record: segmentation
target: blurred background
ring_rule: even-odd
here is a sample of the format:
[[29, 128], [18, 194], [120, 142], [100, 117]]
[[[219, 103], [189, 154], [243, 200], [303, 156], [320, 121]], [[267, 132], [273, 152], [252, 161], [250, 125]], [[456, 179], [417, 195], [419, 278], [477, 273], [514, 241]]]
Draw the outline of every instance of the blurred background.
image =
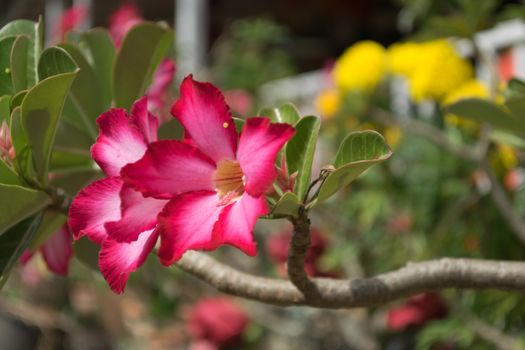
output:
[[[167, 75], [155, 76], [163, 82], [155, 110], [162, 120], [169, 120], [169, 108], [177, 97], [179, 80], [189, 73], [219, 86], [236, 117], [254, 116], [260, 108], [292, 102], [302, 115], [319, 115], [323, 121], [313, 174], [330, 162], [341, 140], [350, 130], [375, 129], [383, 134], [394, 151], [393, 159], [368, 171], [364, 177], [312, 213], [312, 246], [305, 266], [311, 276], [341, 278], [369, 276], [399, 268], [408, 262], [449, 256], [513, 260], [525, 259], [525, 242], [515, 219], [522, 220], [525, 207], [524, 138], [446, 111], [448, 105], [472, 96], [500, 107], [525, 91], [525, 6], [521, 1], [474, 0], [176, 0], [105, 1], [97, 0], [0, 0], [0, 27], [17, 18], [36, 20], [43, 15], [47, 44], [55, 44], [94, 27], [108, 27], [117, 45], [131, 25], [145, 20], [164, 22], [175, 29], [175, 43]], [[459, 291], [431, 292], [375, 308], [332, 311], [309, 308], [281, 308], [225, 296], [176, 268], [163, 268], [153, 256], [131, 279], [124, 295], [113, 295], [96, 268], [96, 250], [80, 240], [65, 272], [55, 270], [37, 249], [25, 256], [0, 295], [0, 350], [61, 349], [83, 350], [116, 349], [277, 349], [525, 349], [525, 296], [511, 293]], [[284, 276], [291, 225], [284, 220], [260, 220], [255, 234], [259, 249], [258, 258], [250, 258], [226, 246], [212, 255], [246, 272], [278, 278]], [[461, 154], [463, 149], [481, 150], [483, 161], [473, 161]], [[164, 134], [172, 136], [181, 130], [165, 127]]]

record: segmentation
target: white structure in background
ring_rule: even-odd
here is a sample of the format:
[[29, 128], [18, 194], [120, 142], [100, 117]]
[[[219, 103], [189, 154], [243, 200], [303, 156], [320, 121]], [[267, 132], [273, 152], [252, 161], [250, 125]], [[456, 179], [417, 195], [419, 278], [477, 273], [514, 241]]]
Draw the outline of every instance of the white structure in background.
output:
[[[498, 68], [497, 64], [500, 53], [504, 50], [510, 50], [513, 75], [525, 80], [525, 23], [521, 20], [511, 20], [497, 25], [492, 29], [480, 32], [475, 35], [474, 42], [466, 39], [457, 40], [453, 41], [462, 57], [474, 57], [474, 43], [480, 52], [482, 60], [476, 63], [476, 74], [479, 79], [485, 82], [490, 86], [497, 80]], [[309, 113], [314, 110], [314, 102], [318, 94], [329, 86], [326, 80], [326, 75], [324, 71], [318, 70], [266, 83], [259, 90], [260, 99], [267, 105], [276, 105], [283, 101], [293, 101], [301, 105], [303, 112]], [[398, 116], [409, 116], [411, 105], [407, 82], [401, 78], [394, 78], [391, 82], [390, 90], [392, 98], [392, 107]], [[422, 115], [432, 115], [432, 104], [421, 103], [417, 108]]]
[[93, 0], [74, 0], [73, 2], [73, 6], [76, 7], [82, 7], [86, 9], [87, 10], [87, 14], [86, 18], [81, 25], [76, 28], [78, 30], [82, 32], [86, 31], [93, 27]]
[[53, 39], [55, 33], [54, 33], [56, 26], [59, 21], [63, 11], [64, 7], [63, 0], [46, 0], [45, 5], [44, 21], [45, 27], [45, 34], [46, 46], [51, 44], [51, 40]]
[[177, 78], [180, 79], [190, 73], [196, 73], [201, 71], [205, 64], [205, 59], [207, 44], [207, 38], [208, 0], [176, 0], [175, 13], [175, 32], [177, 72]]

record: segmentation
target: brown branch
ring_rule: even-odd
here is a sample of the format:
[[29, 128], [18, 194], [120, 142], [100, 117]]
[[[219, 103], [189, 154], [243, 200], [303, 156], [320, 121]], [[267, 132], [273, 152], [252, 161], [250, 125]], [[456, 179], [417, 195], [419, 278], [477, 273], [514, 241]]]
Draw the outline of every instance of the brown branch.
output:
[[304, 268], [306, 257], [311, 244], [310, 231], [310, 221], [304, 208], [300, 208], [298, 217], [292, 219], [292, 221], [294, 228], [290, 243], [287, 262], [287, 271], [289, 279], [307, 298], [314, 298], [318, 297], [317, 286], [308, 277]]
[[188, 251], [177, 264], [180, 268], [225, 293], [262, 302], [284, 306], [297, 305], [305, 305], [324, 308], [341, 308], [366, 307], [382, 304], [422, 292], [449, 288], [468, 289], [493, 289], [525, 292], [525, 262], [490, 261], [473, 259], [460, 259], [444, 258], [437, 260], [413, 263], [394, 271], [369, 278], [359, 278], [347, 280], [323, 279], [311, 279], [318, 293], [312, 296], [301, 293], [290, 281], [255, 276], [241, 272], [221, 263], [202, 253]]

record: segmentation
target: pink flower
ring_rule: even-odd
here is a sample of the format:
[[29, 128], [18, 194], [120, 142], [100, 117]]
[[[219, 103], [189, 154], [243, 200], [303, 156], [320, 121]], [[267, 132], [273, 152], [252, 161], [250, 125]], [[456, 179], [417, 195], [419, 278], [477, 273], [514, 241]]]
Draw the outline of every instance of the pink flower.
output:
[[[66, 224], [64, 224], [58, 231], [51, 236], [49, 238], [39, 249], [49, 270], [59, 275], [65, 276], [68, 274], [70, 261], [73, 254], [72, 245], [72, 237]], [[28, 250], [26, 250], [22, 255], [20, 259], [24, 265], [33, 257], [34, 253]]]
[[60, 18], [53, 31], [54, 41], [58, 42], [62, 41], [67, 33], [68, 32], [74, 29], [86, 21], [89, 11], [87, 7], [78, 5], [80, 6], [74, 6], [70, 8], [63, 12]]
[[411, 297], [411, 298], [403, 305], [390, 309], [387, 316], [387, 328], [392, 331], [401, 331], [409, 327], [421, 326], [427, 322], [434, 319], [439, 319], [445, 317], [447, 313], [447, 306], [441, 297], [435, 293], [425, 293]]
[[139, 8], [135, 2], [129, 1], [123, 1], [119, 8], [118, 8], [110, 15], [109, 22], [109, 30], [112, 37], [114, 41], [116, 46], [119, 47], [123, 39], [128, 31], [135, 25], [139, 23], [144, 21], [142, 14]]
[[10, 130], [6, 121], [7, 120], [3, 120], [0, 127], [0, 158], [10, 164], [15, 157], [15, 151], [12, 143], [11, 138]]
[[[329, 272], [323, 271], [319, 268], [319, 261], [323, 254], [324, 254], [329, 243], [327, 238], [315, 229], [311, 229], [311, 244], [305, 260], [305, 270], [309, 276], [316, 277], [337, 277], [339, 274], [334, 271]], [[292, 235], [292, 229], [287, 229], [271, 236], [267, 241], [266, 248], [269, 258], [273, 261], [278, 264], [278, 270], [281, 275], [285, 276], [286, 274], [285, 264], [287, 261], [290, 242]]]
[[164, 59], [160, 64], [157, 69], [154, 75], [152, 82], [147, 92], [148, 100], [149, 104], [149, 108], [154, 111], [161, 111], [165, 105], [168, 97], [169, 89], [173, 81], [176, 69], [175, 63], [170, 59]]
[[276, 176], [275, 160], [280, 148], [294, 135], [294, 129], [288, 124], [272, 124], [269, 119], [260, 117], [247, 119], [239, 137], [236, 131], [234, 121], [220, 91], [211, 84], [196, 82], [190, 75], [181, 84], [181, 96], [172, 109], [172, 113], [185, 128], [185, 141], [166, 140], [151, 143], [142, 159], [122, 169], [122, 176], [125, 182], [150, 197], [170, 200], [158, 218], [161, 241], [159, 256], [162, 263], [167, 266], [180, 259], [187, 250], [193, 249], [212, 250], [223, 244], [233, 245], [252, 257], [257, 252], [252, 234], [257, 218], [268, 213], [264, 194], [271, 186]]
[[114, 108], [102, 114], [97, 120], [100, 130], [100, 134], [91, 150], [92, 156], [108, 177], [96, 181], [79, 192], [73, 201], [69, 213], [69, 224], [76, 240], [84, 235], [101, 246], [99, 257], [99, 268], [113, 291], [122, 294], [130, 273], [142, 266], [157, 241], [157, 215], [167, 201], [153, 198], [144, 198], [142, 194], [125, 184], [120, 177], [121, 168], [140, 159], [146, 150], [149, 143], [157, 140], [158, 119], [147, 111], [147, 98], [143, 97], [134, 104], [129, 115], [122, 109]]
[[[205, 349], [210, 349], [235, 345], [240, 342], [242, 334], [246, 328], [249, 322], [248, 315], [239, 306], [229, 299], [224, 297], [214, 297], [200, 300], [189, 312], [187, 317], [186, 324], [187, 331], [194, 340], [194, 348]], [[199, 347], [195, 346], [199, 343]]]
[[250, 112], [253, 106], [253, 99], [249, 92], [245, 90], [241, 89], [235, 89], [229, 90], [224, 92], [226, 102], [231, 108], [234, 113], [240, 115], [244, 115]]

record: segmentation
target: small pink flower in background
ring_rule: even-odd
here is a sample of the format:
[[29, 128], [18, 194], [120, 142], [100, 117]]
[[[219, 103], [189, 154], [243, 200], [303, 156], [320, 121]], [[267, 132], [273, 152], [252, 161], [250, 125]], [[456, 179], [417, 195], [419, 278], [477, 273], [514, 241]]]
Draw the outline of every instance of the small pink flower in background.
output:
[[251, 95], [248, 91], [241, 89], [235, 89], [229, 90], [224, 92], [225, 100], [230, 107], [233, 112], [238, 115], [245, 115], [251, 111], [253, 106], [253, 99]]
[[12, 144], [10, 131], [6, 121], [3, 120], [0, 127], [0, 158], [8, 163], [10, 163], [15, 157], [15, 152], [14, 148]]
[[444, 318], [448, 312], [447, 307], [443, 299], [437, 293], [425, 293], [409, 298], [405, 304], [397, 307], [392, 308], [388, 311], [387, 318], [387, 328], [393, 332], [402, 331], [410, 327], [416, 327], [424, 325], [427, 322], [431, 320]]
[[169, 94], [169, 90], [174, 78], [176, 70], [176, 66], [173, 60], [166, 58], [159, 65], [152, 79], [152, 83], [147, 91], [148, 101], [148, 108], [153, 111], [159, 113], [163, 116], [162, 112], [165, 108], [170, 97]]
[[66, 34], [80, 25], [85, 22], [89, 15], [89, 11], [87, 7], [79, 5], [80, 6], [74, 6], [64, 11], [61, 16], [53, 31], [54, 42], [59, 42], [64, 40]]
[[142, 14], [140, 9], [136, 3], [132, 1], [123, 1], [121, 5], [110, 15], [109, 22], [109, 30], [112, 37], [114, 41], [116, 46], [119, 47], [123, 39], [128, 31], [135, 25], [139, 23], [144, 21]]
[[276, 178], [275, 159], [280, 149], [294, 134], [294, 128], [287, 124], [272, 124], [268, 118], [248, 118], [239, 137], [234, 122], [221, 92], [214, 85], [194, 81], [190, 75], [181, 84], [181, 96], [172, 109], [172, 113], [185, 128], [185, 141], [168, 140], [152, 142], [142, 159], [122, 169], [122, 176], [125, 182], [148, 196], [170, 200], [158, 218], [161, 241], [159, 256], [162, 263], [167, 266], [179, 259], [189, 249], [212, 250], [223, 244], [235, 246], [250, 256], [257, 254], [252, 232], [258, 217], [269, 213], [264, 194]]
[[[48, 269], [58, 275], [65, 276], [68, 274], [70, 261], [73, 255], [72, 242], [72, 236], [66, 224], [64, 224], [58, 231], [48, 238], [44, 244], [39, 249], [39, 251], [42, 255]], [[33, 258], [34, 253], [28, 250], [27, 249], [22, 255], [20, 260], [24, 266]]]
[[525, 173], [524, 169], [520, 168], [514, 168], [507, 172], [504, 178], [504, 183], [507, 190], [511, 192], [514, 192], [518, 190], [524, 186], [525, 182]]
[[147, 98], [145, 97], [134, 103], [129, 116], [124, 109], [114, 108], [102, 114], [97, 120], [100, 130], [100, 134], [91, 150], [92, 157], [106, 174], [106, 178], [96, 181], [79, 192], [73, 201], [69, 213], [69, 224], [76, 240], [85, 235], [92, 241], [100, 245], [99, 262], [100, 270], [114, 292], [122, 294], [130, 274], [143, 264], [156, 243], [158, 234], [155, 229], [157, 224], [157, 215], [167, 201], [151, 198], [144, 198], [141, 193], [126, 185], [119, 176], [121, 168], [140, 159], [146, 150], [149, 143], [157, 140], [158, 119], [147, 111]]
[[[311, 229], [310, 238], [311, 236], [311, 244], [305, 260], [305, 270], [310, 277], [337, 277], [338, 273], [334, 271], [322, 271], [319, 267], [319, 260], [325, 252], [329, 243], [327, 238], [316, 229]], [[292, 229], [290, 228], [273, 235], [267, 240], [266, 247], [267, 253], [271, 260], [278, 264], [278, 271], [280, 275], [285, 276], [286, 274], [286, 270], [285, 266], [288, 256], [289, 245], [292, 235]]]
[[249, 323], [249, 318], [245, 311], [230, 299], [225, 297], [212, 297], [203, 299], [192, 307], [187, 316], [186, 323], [186, 329], [193, 340], [191, 349], [199, 350], [224, 348], [237, 345], [241, 342], [243, 333]]

